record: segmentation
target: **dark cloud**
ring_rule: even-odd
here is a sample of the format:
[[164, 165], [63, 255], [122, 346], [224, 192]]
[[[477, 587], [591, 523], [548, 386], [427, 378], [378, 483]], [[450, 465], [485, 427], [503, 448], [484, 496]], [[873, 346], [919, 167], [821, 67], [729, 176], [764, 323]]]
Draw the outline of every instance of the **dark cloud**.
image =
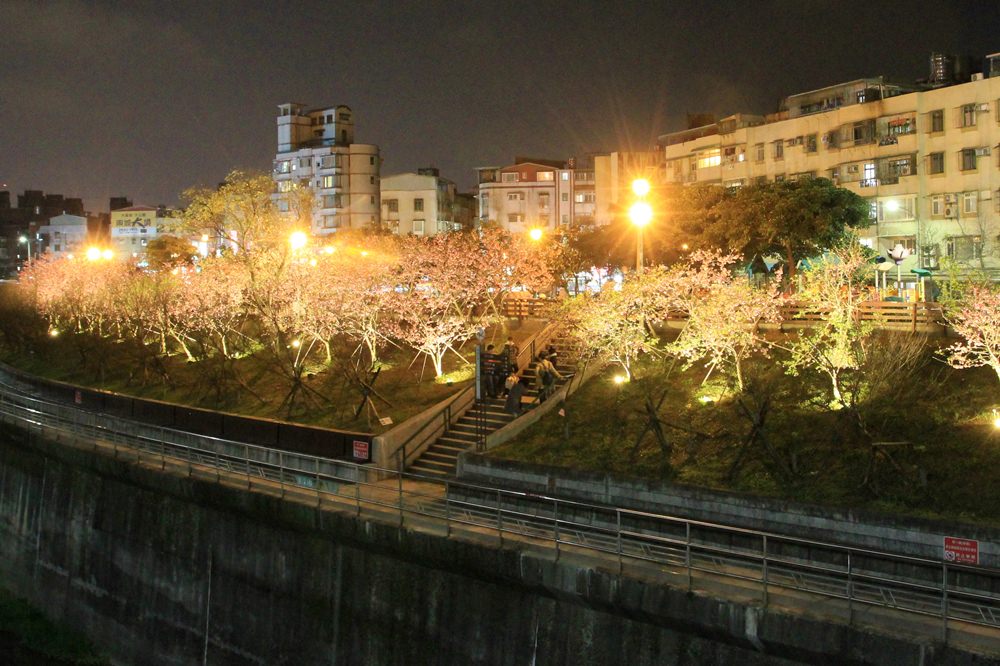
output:
[[559, 157], [593, 150], [648, 146], [658, 134], [682, 125], [685, 112], [771, 112], [782, 95], [881, 72], [909, 80], [926, 75], [927, 55], [933, 50], [982, 54], [1000, 50], [1000, 5], [994, 2], [759, 0], [752, 2], [567, 2], [551, 0], [531, 3], [174, 1], [170, 2], [7, 2], [0, 4], [4, 36], [0, 43], [0, 181], [18, 189], [32, 187], [84, 196], [92, 207], [104, 207], [108, 195], [124, 193], [143, 203], [175, 202], [184, 187], [218, 182], [233, 167], [267, 168], [274, 150], [274, 105], [291, 100], [312, 104], [347, 103], [358, 113], [358, 140], [381, 145], [387, 174], [432, 163], [465, 186], [472, 183], [472, 166], [503, 163], [519, 153]]

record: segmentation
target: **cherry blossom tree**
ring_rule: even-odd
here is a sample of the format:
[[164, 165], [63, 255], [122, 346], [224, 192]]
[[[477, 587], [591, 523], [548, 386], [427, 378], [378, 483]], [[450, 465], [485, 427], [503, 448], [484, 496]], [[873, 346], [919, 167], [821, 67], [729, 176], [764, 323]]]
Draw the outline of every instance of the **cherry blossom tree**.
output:
[[958, 368], [990, 367], [1000, 381], [1000, 290], [991, 285], [977, 284], [970, 287], [962, 302], [946, 314], [949, 324], [964, 339], [944, 349], [945, 360], [952, 366]]
[[769, 288], [758, 288], [732, 270], [739, 260], [739, 256], [708, 252], [697, 252], [677, 270], [668, 272], [661, 282], [667, 307], [685, 313], [687, 320], [678, 338], [666, 348], [667, 352], [685, 360], [686, 367], [703, 360], [711, 372], [716, 368], [724, 370], [732, 379], [740, 393], [744, 390], [743, 364], [752, 354], [767, 351], [767, 346], [759, 327], [762, 322], [776, 322], [780, 317], [781, 300], [779, 282], [775, 280]]
[[786, 367], [792, 375], [808, 369], [823, 373], [830, 379], [834, 407], [848, 406], [842, 386], [843, 375], [860, 367], [867, 350], [867, 344], [877, 323], [861, 317], [861, 304], [868, 299], [870, 292], [867, 284], [873, 273], [874, 266], [857, 239], [851, 236], [841, 245], [828, 252], [824, 258], [802, 273], [803, 285], [798, 297], [810, 308], [822, 314], [822, 320], [808, 330], [804, 329], [790, 347], [791, 357]]

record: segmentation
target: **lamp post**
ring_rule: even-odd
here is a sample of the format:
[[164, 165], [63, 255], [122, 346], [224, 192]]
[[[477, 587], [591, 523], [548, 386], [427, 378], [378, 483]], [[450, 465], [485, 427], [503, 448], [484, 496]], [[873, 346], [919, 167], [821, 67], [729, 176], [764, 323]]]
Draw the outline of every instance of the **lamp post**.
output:
[[636, 271], [638, 276], [642, 274], [644, 261], [643, 254], [644, 247], [643, 242], [643, 229], [651, 221], [653, 213], [651, 206], [644, 199], [650, 190], [649, 180], [643, 179], [637, 179], [632, 182], [632, 189], [638, 200], [629, 208], [629, 217], [632, 223], [636, 226], [637, 232]]
[[19, 242], [26, 244], [27, 248], [27, 262], [29, 266], [31, 263], [31, 245], [30, 238], [24, 235], [19, 237]]
[[902, 299], [901, 280], [901, 265], [905, 259], [909, 257], [911, 253], [911, 251], [900, 243], [897, 243], [892, 250], [888, 252], [889, 257], [895, 262], [897, 269], [897, 283], [896, 285], [897, 295]]

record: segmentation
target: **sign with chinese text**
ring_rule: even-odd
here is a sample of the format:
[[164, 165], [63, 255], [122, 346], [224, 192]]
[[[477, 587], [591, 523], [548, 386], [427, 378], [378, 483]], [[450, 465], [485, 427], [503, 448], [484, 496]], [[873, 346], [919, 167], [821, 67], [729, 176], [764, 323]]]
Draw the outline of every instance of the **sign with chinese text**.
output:
[[968, 564], [979, 565], [979, 542], [976, 540], [953, 537], [944, 537], [944, 557], [945, 561], [963, 564]]
[[370, 456], [370, 446], [369, 442], [357, 440], [353, 440], [353, 457], [362, 460], [368, 460]]

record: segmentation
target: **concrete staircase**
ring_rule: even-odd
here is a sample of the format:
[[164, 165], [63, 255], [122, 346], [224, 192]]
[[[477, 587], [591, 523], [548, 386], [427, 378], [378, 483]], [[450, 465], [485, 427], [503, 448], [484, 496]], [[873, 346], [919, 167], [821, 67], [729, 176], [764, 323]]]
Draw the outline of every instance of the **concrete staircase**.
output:
[[[475, 448], [479, 430], [484, 437], [512, 422], [516, 418], [503, 410], [505, 401], [503, 397], [487, 398], [476, 403], [407, 468], [406, 472], [443, 479], [454, 477], [456, 470], [458, 453]], [[579, 350], [569, 339], [557, 334], [553, 341], [558, 352], [557, 369], [564, 377], [575, 372], [575, 365]], [[528, 368], [521, 371], [525, 386], [522, 407], [526, 413], [537, 406], [538, 391], [535, 386], [536, 361], [532, 360]], [[557, 387], [562, 385], [568, 380], [557, 380]]]

